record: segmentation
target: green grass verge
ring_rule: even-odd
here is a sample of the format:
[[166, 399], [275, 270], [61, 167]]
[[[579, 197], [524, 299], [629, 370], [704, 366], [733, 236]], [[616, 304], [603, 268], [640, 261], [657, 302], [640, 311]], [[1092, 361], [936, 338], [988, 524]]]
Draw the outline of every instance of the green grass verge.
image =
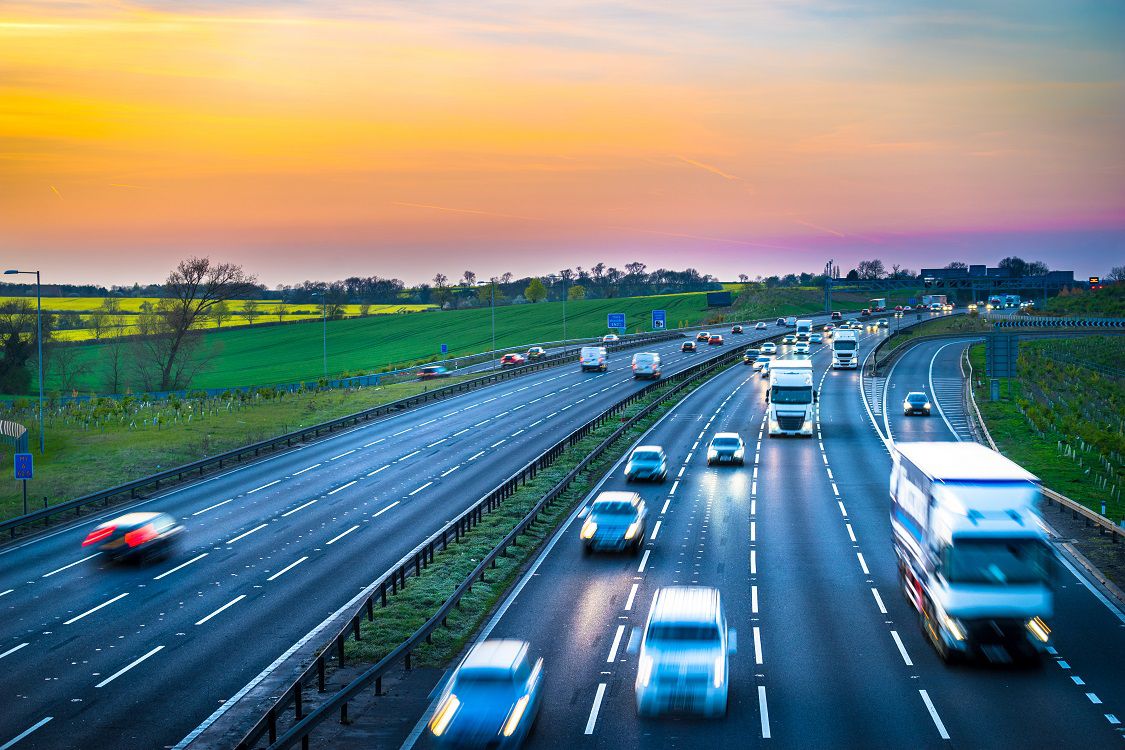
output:
[[1125, 283], [1108, 284], [1100, 290], [1089, 291], [1079, 288], [1068, 290], [1066, 294], [1060, 294], [1049, 299], [1045, 309], [1037, 314], [1071, 316], [1125, 317]]
[[[97, 405], [73, 405], [47, 415], [47, 453], [39, 456], [34, 404], [22, 405], [13, 418], [32, 427], [29, 442], [35, 452], [35, 479], [28, 482], [29, 509], [42, 508], [44, 496], [52, 505], [177, 466], [422, 392], [440, 386], [414, 382], [383, 386], [290, 393], [266, 393], [244, 397], [168, 400], [152, 402], [100, 400]], [[7, 480], [0, 487], [0, 518], [6, 519], [23, 513], [21, 483]], [[12, 446], [0, 446], [0, 460], [12, 465]], [[467, 375], [442, 380], [442, 386], [476, 377]]]
[[982, 418], [1001, 452], [1039, 477], [1047, 487], [1099, 513], [1102, 501], [1107, 500], [1107, 516], [1118, 523], [1125, 515], [1125, 504], [1092, 482], [1091, 462], [1081, 465], [1059, 453], [1058, 442], [1066, 444], [1075, 440], [1072, 435], [1059, 433], [1045, 425], [1042, 429], [1034, 425], [1021, 403], [1034, 398], [1026, 381], [1022, 378], [1000, 379], [1001, 401], [990, 401], [989, 381], [985, 376], [985, 348], [981, 343], [970, 348], [970, 361], [973, 369], [974, 393]]
[[[375, 663], [404, 641], [429, 619], [486, 554], [529, 512], [531, 508], [596, 446], [616, 429], [619, 424], [610, 421], [565, 452], [554, 464], [516, 492], [459, 542], [436, 554], [433, 563], [416, 578], [410, 578], [406, 589], [388, 600], [388, 607], [376, 608], [374, 620], [361, 625], [361, 641], [348, 640], [345, 647], [346, 658]], [[520, 569], [612, 465], [678, 398], [674, 398], [625, 432], [541, 517], [540, 523], [519, 538], [517, 545], [486, 574], [487, 582], [475, 584], [448, 619], [448, 627], [436, 629], [431, 644], [423, 644], [412, 654], [416, 666], [443, 666], [457, 655], [517, 577]], [[650, 398], [632, 405], [622, 415], [623, 419], [632, 416], [653, 400], [667, 398], [655, 393]], [[689, 387], [680, 398], [691, 392]]]
[[[954, 333], [974, 333], [991, 331], [991, 325], [976, 315], [945, 315], [924, 321], [919, 325], [911, 329], [911, 334], [896, 334], [891, 337], [881, 350], [881, 354], [890, 352], [920, 336]], [[912, 322], [914, 314], [908, 312], [903, 321]]]
[[[450, 357], [486, 351], [492, 348], [492, 317], [488, 308], [376, 316], [327, 322], [328, 372], [332, 375], [368, 373], [439, 358], [440, 344], [447, 344]], [[203, 370], [192, 380], [191, 388], [226, 388], [317, 380], [323, 374], [321, 321], [203, 333], [200, 354], [212, 357]], [[704, 292], [643, 297], [566, 302], [566, 336], [570, 338], [589, 337], [606, 334], [607, 313], [625, 312], [629, 332], [650, 331], [652, 310], [665, 309], [669, 326], [701, 322], [707, 311]], [[495, 309], [496, 343], [499, 348], [563, 339], [563, 302], [503, 306]], [[125, 372], [132, 372], [129, 344], [92, 343], [81, 345], [74, 367], [86, 372], [74, 380], [79, 393], [107, 393], [111, 346], [124, 346]], [[51, 393], [61, 386], [53, 367], [48, 374], [46, 389]], [[142, 390], [137, 382], [126, 377], [124, 383], [134, 391]]]

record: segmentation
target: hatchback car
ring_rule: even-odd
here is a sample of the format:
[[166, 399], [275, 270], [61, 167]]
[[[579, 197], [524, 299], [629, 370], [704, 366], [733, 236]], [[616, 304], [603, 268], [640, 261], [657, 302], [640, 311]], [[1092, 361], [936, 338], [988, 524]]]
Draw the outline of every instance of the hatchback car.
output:
[[729, 675], [729, 656], [737, 651], [737, 632], [728, 627], [719, 591], [715, 588], [698, 586], [675, 586], [656, 589], [644, 628], [632, 629], [626, 650], [639, 655], [635, 685], [637, 715], [648, 716], [669, 712], [689, 712], [711, 717], [724, 716], [727, 710]]
[[903, 413], [907, 416], [917, 414], [929, 416], [931, 409], [931, 404], [926, 394], [922, 391], [908, 393], [903, 402]]
[[529, 643], [511, 639], [484, 640], [472, 647], [443, 690], [435, 713], [429, 724], [430, 732], [440, 745], [462, 748], [515, 748], [522, 744], [535, 721], [540, 707], [543, 678], [543, 659], [531, 660]]
[[809, 341], [813, 344], [822, 344], [824, 340], [824, 334], [815, 332], [810, 334]]
[[723, 336], [718, 334], [712, 334], [708, 340], [708, 345], [723, 345], [724, 341]]
[[509, 367], [524, 365], [527, 361], [523, 355], [516, 353], [510, 353], [502, 356], [500, 360], [500, 367]]
[[776, 344], [773, 342], [764, 342], [761, 347], [761, 352], [764, 354], [776, 354], [777, 348]]
[[684, 341], [681, 346], [681, 352], [693, 353], [697, 351], [696, 345], [694, 341]]
[[709, 340], [710, 336], [709, 332], [701, 331], [696, 335], [696, 341], [702, 342], [706, 342]]
[[547, 354], [545, 348], [541, 346], [533, 346], [528, 349], [526, 355], [527, 359], [538, 359], [543, 357]]
[[731, 334], [743, 334], [744, 332], [742, 325], [733, 325], [731, 329]]
[[634, 449], [625, 467], [625, 473], [626, 481], [645, 480], [664, 483], [667, 473], [667, 460], [665, 452], [661, 446], [653, 445], [642, 445]]
[[103, 523], [91, 530], [82, 543], [82, 547], [91, 547], [104, 554], [112, 560], [134, 560], [143, 563], [169, 556], [174, 550], [180, 536], [184, 530], [171, 515], [160, 512], [133, 512]]
[[615, 343], [620, 341], [620, 337], [615, 334], [607, 334], [602, 337], [602, 343]]
[[647, 512], [645, 504], [640, 495], [634, 492], [608, 491], [599, 494], [591, 505], [581, 511], [580, 516], [585, 519], [580, 532], [584, 553], [588, 554], [595, 550], [629, 550], [634, 554], [639, 554], [643, 546], [647, 523]]
[[765, 322], [758, 322], [755, 326], [755, 330], [764, 330], [768, 327], [767, 326]]
[[730, 463], [740, 465], [744, 465], [745, 444], [738, 433], [717, 433], [710, 442], [707, 453], [707, 465]]
[[447, 377], [451, 374], [444, 366], [428, 366], [420, 368], [417, 372], [417, 376], [419, 380], [427, 380]]

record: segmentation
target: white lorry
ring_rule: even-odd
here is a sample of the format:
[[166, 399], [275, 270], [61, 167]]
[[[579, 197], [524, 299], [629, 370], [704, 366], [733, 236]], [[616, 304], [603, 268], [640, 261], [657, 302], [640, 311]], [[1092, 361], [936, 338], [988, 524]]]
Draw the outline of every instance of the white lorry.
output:
[[832, 344], [832, 369], [839, 369], [844, 368], [853, 369], [858, 367], [859, 360], [858, 353], [858, 331], [838, 329], [834, 333]]
[[772, 361], [769, 372], [769, 387], [767, 392], [769, 436], [786, 435], [812, 436], [814, 420], [813, 410], [817, 397], [813, 384], [812, 364], [810, 360], [786, 360]]
[[811, 320], [805, 319], [796, 321], [796, 338], [797, 342], [808, 342], [812, 331], [813, 324]]
[[1033, 505], [1041, 493], [1037, 478], [1002, 455], [976, 443], [944, 442], [936, 443], [896, 443], [890, 480], [891, 522], [901, 586], [922, 619], [923, 630], [946, 662], [962, 656], [982, 656], [989, 661], [1006, 663], [1023, 656], [1035, 658], [1050, 645], [1050, 629], [1046, 621], [1053, 615], [1053, 583], [1057, 561]]

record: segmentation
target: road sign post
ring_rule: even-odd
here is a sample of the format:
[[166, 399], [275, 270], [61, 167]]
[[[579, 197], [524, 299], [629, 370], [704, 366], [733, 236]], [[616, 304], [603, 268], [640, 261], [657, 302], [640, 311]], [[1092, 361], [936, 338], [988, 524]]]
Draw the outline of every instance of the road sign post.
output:
[[666, 310], [652, 310], [652, 326], [653, 330], [664, 330], [666, 327]]
[[626, 327], [626, 320], [625, 313], [609, 313], [607, 316], [607, 328], [612, 329], [620, 329], [623, 331]]
[[23, 512], [25, 516], [28, 512], [27, 491], [27, 481], [33, 478], [34, 474], [33, 459], [33, 454], [29, 453], [16, 453], [14, 456], [14, 474], [16, 479], [22, 481], [23, 505]]

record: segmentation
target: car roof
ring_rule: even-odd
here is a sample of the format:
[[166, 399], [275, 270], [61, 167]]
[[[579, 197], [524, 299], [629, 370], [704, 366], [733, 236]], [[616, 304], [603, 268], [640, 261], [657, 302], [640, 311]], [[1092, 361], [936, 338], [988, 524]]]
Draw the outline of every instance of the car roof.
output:
[[167, 514], [159, 512], [131, 512], [118, 517], [109, 521], [101, 525], [128, 526], [140, 526], [162, 517], [166, 517], [171, 518]]
[[659, 445], [638, 445], [633, 451], [664, 451], [663, 447]]
[[624, 491], [606, 491], [600, 493], [593, 502], [595, 504], [602, 502], [617, 502], [636, 503], [641, 501], [640, 495], [636, 492]]
[[525, 641], [513, 639], [497, 639], [484, 641], [476, 644], [472, 647], [462, 663], [459, 672], [464, 673], [471, 673], [477, 675], [492, 673], [510, 673], [524, 657], [528, 649], [529, 644]]
[[919, 396], [926, 397], [925, 392], [921, 391], [910, 391], [906, 397], [909, 398], [915, 396]]
[[733, 432], [719, 432], [714, 435], [713, 439], [740, 439], [739, 433]]
[[720, 592], [715, 588], [700, 586], [672, 586], [658, 589], [654, 597], [653, 605], [649, 617], [650, 621], [689, 623], [713, 623], [718, 619], [721, 606]]

